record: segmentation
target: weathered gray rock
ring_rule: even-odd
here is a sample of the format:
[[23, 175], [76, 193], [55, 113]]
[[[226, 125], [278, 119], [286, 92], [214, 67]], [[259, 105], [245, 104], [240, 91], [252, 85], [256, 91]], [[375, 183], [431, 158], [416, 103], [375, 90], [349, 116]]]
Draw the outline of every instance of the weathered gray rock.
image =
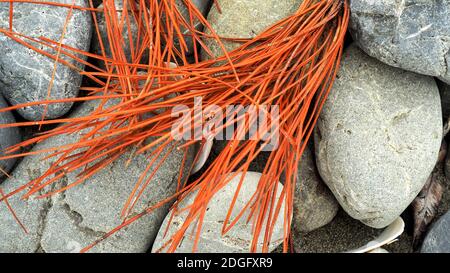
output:
[[423, 243], [421, 251], [423, 253], [450, 253], [450, 212], [448, 212], [443, 216], [432, 226], [427, 235]]
[[[133, 56], [137, 56], [136, 48], [138, 36], [138, 28], [139, 24], [129, 10], [128, 16], [129, 22], [129, 28], [127, 24], [124, 24], [122, 31], [123, 43], [122, 45], [124, 56], [126, 56], [128, 62], [136, 62], [133, 58]], [[109, 40], [108, 38], [107, 25], [106, 17], [104, 12], [99, 12], [96, 14], [97, 18], [97, 22], [100, 36], [94, 31], [92, 42], [92, 50], [94, 53], [102, 56], [103, 54], [100, 42], [100, 38], [101, 39], [104, 49], [105, 56], [109, 58], [113, 58]], [[124, 9], [122, 0], [117, 0], [114, 2], [116, 10], [118, 10], [117, 14], [117, 18], [120, 20], [122, 16], [122, 10]], [[148, 56], [148, 50], [144, 50], [140, 60], [145, 60]], [[105, 65], [103, 61], [99, 61], [99, 66], [105, 69]], [[131, 34], [134, 52], [130, 46], [130, 36]], [[97, 8], [103, 11], [103, 4], [101, 4]], [[127, 8], [129, 9], [129, 5]]]
[[[217, 192], [209, 203], [208, 208], [205, 214], [197, 250], [198, 253], [249, 253], [253, 236], [251, 223], [245, 223], [248, 216], [248, 211], [246, 211], [235, 226], [227, 233], [223, 237], [221, 233], [223, 224], [227, 214], [241, 176], [239, 174], [227, 185]], [[169, 240], [183, 223], [189, 211], [185, 211], [174, 215], [170, 226], [165, 237], [163, 237], [170, 219], [173, 214], [173, 211], [169, 213], [163, 223], [153, 246], [152, 252], [165, 252], [170, 245], [166, 245], [167, 240]], [[257, 189], [257, 184], [261, 176], [260, 173], [252, 172], [248, 172], [236, 202], [231, 218], [234, 219], [245, 206]], [[269, 251], [274, 249], [283, 241], [283, 223], [284, 205], [283, 205], [275, 225]], [[192, 252], [195, 238], [190, 236], [195, 226], [191, 225], [187, 230], [181, 244], [177, 248], [176, 252], [181, 253], [185, 253]], [[194, 201], [196, 194], [190, 194], [180, 203], [179, 210], [188, 206]], [[261, 251], [264, 234], [260, 235], [258, 250]], [[280, 195], [283, 187], [280, 183], [277, 193], [277, 199]], [[264, 224], [262, 230], [266, 230]]]
[[[21, 134], [17, 127], [11, 128], [0, 128], [0, 155], [3, 156], [4, 154], [4, 150], [13, 145], [18, 144], [21, 140]], [[11, 170], [17, 159], [9, 159], [5, 160], [0, 160], [0, 169], [7, 173]], [[14, 117], [11, 112], [4, 112], [0, 114], [0, 124], [10, 124], [16, 122]], [[0, 94], [0, 109], [8, 106], [6, 102]], [[4, 172], [0, 172], [0, 178], [4, 176]]]
[[[27, 201], [20, 200], [20, 194], [9, 198], [10, 203], [30, 233], [25, 235], [6, 208], [4, 203], [0, 203], [0, 229], [2, 233], [0, 237], [0, 252], [77, 252], [100, 238], [106, 233], [122, 223], [120, 213], [132, 189], [149, 162], [145, 154], [136, 156], [127, 167], [125, 163], [131, 155], [125, 154], [117, 160], [97, 174], [89, 178], [86, 182], [58, 195], [45, 199], [31, 199]], [[94, 247], [91, 252], [146, 252], [151, 245], [168, 210], [169, 206], [164, 206], [145, 216]], [[151, 206], [173, 194], [177, 188], [178, 174], [184, 154], [175, 149], [156, 172], [143, 197], [131, 214], [139, 213], [146, 207]], [[13, 173], [13, 177], [5, 181], [1, 186], [4, 192], [8, 193], [44, 173], [51, 164], [51, 160], [41, 160], [46, 155], [32, 155], [24, 158]], [[78, 135], [64, 135], [54, 137], [35, 146], [34, 150], [57, 146], [77, 141]], [[93, 111], [96, 102], [89, 102], [84, 104], [74, 112], [74, 116], [84, 116]], [[71, 173], [59, 181], [60, 186], [76, 181], [76, 173]], [[193, 156], [188, 155], [184, 172], [187, 173], [189, 164], [193, 160]], [[152, 167], [148, 174], [152, 173]]]
[[[61, 63], [57, 63], [55, 75], [49, 98], [48, 91], [54, 69], [54, 60], [24, 46], [0, 33], [0, 89], [9, 102], [14, 105], [48, 99], [59, 99], [77, 97], [82, 77], [78, 72]], [[69, 8], [44, 5], [38, 5], [34, 3], [15, 3], [13, 11], [13, 27], [14, 31], [36, 39], [43, 37], [59, 42], [61, 39]], [[67, 25], [62, 44], [84, 51], [89, 51], [92, 24], [90, 12], [74, 9]], [[40, 120], [45, 111], [47, 119], [57, 118], [68, 112], [73, 103], [59, 103], [49, 105], [46, 112], [44, 106], [32, 106], [19, 109], [18, 112], [25, 118], [31, 120]], [[9, 3], [0, 3], [0, 28], [9, 29]], [[66, 61], [81, 70], [85, 67], [61, 52], [58, 59]], [[30, 42], [36, 47], [54, 55], [58, 55], [58, 50], [49, 48], [36, 43]], [[87, 7], [87, 0], [76, 0], [75, 5]], [[68, 3], [64, 0], [55, 0], [54, 2]], [[77, 57], [85, 59], [82, 55]]]
[[[220, 13], [215, 5], [213, 5], [208, 15], [208, 21], [219, 37], [232, 38], [253, 38], [270, 26], [277, 22], [294, 13], [298, 8], [303, 0], [287, 0], [283, 1], [275, 0], [256, 0], [252, 1], [242, 0], [225, 0], [220, 2], [220, 6], [222, 13]], [[211, 39], [209, 39], [204, 42], [209, 47], [215, 58], [224, 55], [223, 51], [218, 43]], [[223, 40], [222, 43], [228, 51], [236, 48], [241, 44]], [[202, 54], [202, 59], [209, 59], [210, 57], [203, 49]], [[210, 35], [210, 29], [205, 32]]]
[[321, 179], [317, 170], [313, 153], [308, 145], [301, 157], [301, 161], [299, 165], [294, 200], [294, 204], [293, 227], [296, 232], [309, 232], [319, 228], [331, 222], [336, 215], [339, 209], [339, 205], [332, 193], [330, 191]]
[[349, 215], [372, 227], [379, 228], [387, 226], [401, 214], [422, 189], [436, 162], [442, 139], [442, 116], [438, 88], [433, 78], [419, 75], [388, 66], [368, 56], [352, 44], [345, 52], [339, 73], [318, 121], [315, 132], [316, 158], [318, 168], [322, 178], [330, 188], [341, 205]]
[[402, 1], [392, 0], [350, 0], [351, 16], [350, 30], [354, 39], [363, 50], [368, 54], [387, 64], [422, 74], [439, 77], [450, 84], [450, 24], [450, 0], [431, 1], [417, 0], [406, 0]]

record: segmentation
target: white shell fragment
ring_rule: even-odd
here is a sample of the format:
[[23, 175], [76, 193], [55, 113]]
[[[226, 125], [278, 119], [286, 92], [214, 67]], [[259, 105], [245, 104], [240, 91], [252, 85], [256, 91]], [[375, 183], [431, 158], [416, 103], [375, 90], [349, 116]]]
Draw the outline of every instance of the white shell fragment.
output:
[[359, 248], [351, 250], [346, 253], [364, 253], [371, 252], [380, 248], [385, 245], [389, 244], [393, 242], [403, 233], [405, 225], [401, 217], [399, 217], [392, 223], [381, 233], [379, 237], [374, 240], [369, 242], [365, 245]]
[[388, 251], [382, 248], [378, 248], [376, 249], [375, 249], [371, 251], [370, 251], [367, 253], [378, 254], [389, 253]]

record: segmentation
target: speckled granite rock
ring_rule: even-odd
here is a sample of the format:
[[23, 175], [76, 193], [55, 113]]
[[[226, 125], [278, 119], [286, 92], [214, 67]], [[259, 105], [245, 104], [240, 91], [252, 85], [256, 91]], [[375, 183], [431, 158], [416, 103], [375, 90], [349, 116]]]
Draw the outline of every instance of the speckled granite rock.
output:
[[390, 65], [422, 74], [439, 77], [450, 84], [450, 24], [450, 0], [429, 1], [419, 0], [380, 0], [376, 1], [370, 0], [350, 0], [351, 16], [350, 30], [355, 41], [370, 55]]
[[[250, 252], [250, 248], [253, 236], [252, 233], [252, 225], [245, 222], [248, 216], [248, 210], [242, 217], [237, 224], [227, 233], [223, 237], [221, 234], [222, 227], [234, 195], [241, 176], [238, 175], [227, 185], [216, 193], [209, 203], [208, 208], [205, 214], [197, 250], [198, 253], [245, 253]], [[163, 223], [153, 246], [152, 252], [164, 252], [167, 248], [166, 243], [183, 223], [189, 211], [185, 211], [181, 213], [174, 215], [170, 226], [165, 237], [163, 237], [170, 219], [173, 213], [169, 213]], [[254, 194], [261, 174], [254, 172], [248, 172], [246, 176], [232, 214], [231, 219], [235, 218]], [[284, 204], [280, 211], [279, 217], [275, 225], [270, 247], [269, 251], [273, 250], [282, 242], [283, 236], [283, 224]], [[190, 236], [193, 226], [188, 228], [185, 236], [175, 252], [184, 253], [192, 252], [194, 239]], [[195, 194], [191, 194], [180, 204], [179, 209], [184, 208], [192, 203], [196, 196]], [[258, 250], [260, 251], [264, 234], [261, 234]], [[278, 189], [277, 196], [279, 197], [283, 186], [280, 184]]]
[[[0, 128], [0, 155], [3, 156], [4, 154], [4, 150], [13, 145], [18, 144], [21, 140], [21, 135], [20, 130], [16, 127], [11, 128]], [[14, 117], [11, 112], [2, 112], [0, 115], [0, 124], [8, 124], [16, 122]], [[0, 160], [0, 168], [5, 172], [9, 173], [9, 172], [15, 163], [17, 159], [9, 159], [5, 160]], [[0, 94], [0, 109], [8, 106], [6, 102]], [[0, 178], [5, 176], [2, 171], [0, 173]]]
[[421, 251], [423, 253], [450, 253], [450, 212], [448, 212], [443, 216], [435, 223], [432, 226], [424, 240]]
[[[131, 192], [132, 188], [147, 165], [148, 161], [144, 154], [135, 157], [131, 163], [125, 168], [125, 161], [130, 157], [126, 154], [97, 174], [91, 177], [83, 184], [75, 187], [64, 193], [45, 199], [31, 199], [25, 202], [19, 199], [20, 195], [14, 196], [8, 200], [30, 233], [25, 235], [6, 208], [4, 203], [0, 203], [0, 229], [3, 233], [0, 237], [0, 252], [76, 252], [90, 244], [115, 227], [121, 224], [120, 213], [126, 200]], [[163, 206], [122, 230], [93, 248], [91, 252], [146, 252], [151, 245], [168, 210], [168, 206]], [[152, 205], [174, 193], [177, 185], [178, 174], [184, 154], [174, 150], [155, 174], [148, 188], [132, 213], [140, 213], [144, 207]], [[8, 193], [42, 174], [49, 166], [50, 162], [42, 159], [45, 155], [32, 155], [24, 158], [14, 171], [12, 177], [0, 185], [4, 192]], [[35, 146], [34, 150], [57, 146], [76, 141], [78, 136], [74, 135], [54, 137]], [[83, 116], [93, 111], [95, 102], [85, 103], [74, 112], [74, 116]], [[69, 174], [59, 181], [60, 185], [75, 181], [75, 174]], [[188, 164], [193, 159], [190, 154], [187, 158], [186, 173]]]
[[[3, 34], [0, 34], [0, 90], [12, 105], [43, 100], [47, 98], [49, 85], [53, 74], [55, 61], [14, 41]], [[59, 42], [69, 9], [64, 7], [58, 7], [43, 5], [37, 5], [33, 3], [15, 3], [13, 19], [14, 31], [35, 38], [44, 37]], [[90, 43], [92, 25], [90, 12], [74, 9], [61, 43], [88, 52]], [[81, 75], [76, 71], [62, 64], [58, 63], [56, 70], [55, 77], [50, 94], [50, 99], [72, 98], [77, 96], [81, 82]], [[45, 117], [50, 119], [59, 117], [67, 113], [71, 107], [72, 103], [49, 104]], [[45, 108], [41, 106], [31, 106], [17, 110], [23, 117], [30, 120], [41, 120]], [[9, 28], [9, 3], [0, 3], [0, 28]], [[70, 63], [79, 69], [83, 70], [84, 66], [61, 53], [59, 58]], [[40, 49], [57, 56], [57, 50], [33, 43]], [[87, 0], [76, 0], [75, 4], [81, 6], [87, 6]], [[54, 2], [67, 3], [63, 0], [55, 0]]]
[[349, 215], [372, 227], [382, 228], [394, 221], [419, 193], [433, 169], [437, 159], [442, 137], [442, 116], [438, 88], [433, 78], [419, 75], [388, 66], [368, 56], [352, 44], [345, 52], [340, 71], [317, 124], [315, 133], [316, 155], [317, 165], [321, 176], [332, 191], [339, 202]]
[[[252, 38], [278, 21], [283, 19], [296, 11], [302, 2], [302, 0], [287, 0], [283, 1], [275, 0], [256, 0], [252, 1], [242, 0], [224, 0], [220, 2], [221, 14], [214, 5], [208, 15], [208, 21], [214, 30], [220, 37], [233, 38]], [[209, 39], [204, 41], [216, 58], [224, 54], [221, 48], [214, 40]], [[232, 50], [239, 46], [239, 43], [235, 43], [228, 41], [222, 41], [227, 50]], [[204, 51], [202, 51], [202, 59], [208, 59], [211, 57]], [[210, 34], [209, 29], [205, 33]]]

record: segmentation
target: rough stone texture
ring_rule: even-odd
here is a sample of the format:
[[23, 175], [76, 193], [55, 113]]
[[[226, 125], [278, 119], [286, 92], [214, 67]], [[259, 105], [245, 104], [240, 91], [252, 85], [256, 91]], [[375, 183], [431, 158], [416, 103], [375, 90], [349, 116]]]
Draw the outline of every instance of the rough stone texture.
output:
[[[209, 203], [208, 208], [205, 214], [197, 250], [198, 253], [245, 253], [250, 252], [250, 248], [253, 236], [251, 223], [245, 223], [248, 216], [248, 211], [246, 211], [235, 226], [227, 233], [223, 237], [221, 234], [222, 226], [227, 214], [241, 176], [239, 174], [227, 185], [216, 193]], [[165, 252], [168, 246], [162, 248], [184, 222], [189, 211], [184, 212], [174, 215], [170, 226], [165, 237], [163, 236], [173, 212], [169, 212], [161, 227], [152, 249], [152, 252]], [[261, 174], [254, 172], [248, 172], [236, 202], [231, 218], [234, 219], [249, 201], [256, 190]], [[284, 204], [281, 208], [279, 216], [275, 225], [269, 250], [270, 251], [274, 249], [282, 242], [283, 236], [283, 224]], [[191, 236], [194, 225], [188, 228], [185, 236], [175, 252], [184, 253], [192, 252], [194, 240]], [[191, 204], [197, 195], [191, 194], [186, 197], [180, 204], [179, 209], [185, 208]], [[261, 251], [264, 234], [260, 235], [258, 251]], [[281, 183], [278, 188], [277, 198], [281, 195], [282, 187]], [[262, 230], [266, 230], [264, 224]]]
[[[331, 223], [319, 229], [313, 231], [307, 234], [294, 234], [293, 242], [295, 251], [298, 253], [335, 253], [346, 252], [360, 247], [379, 236], [384, 231], [377, 229], [371, 228], [354, 219], [349, 216], [341, 209]], [[412, 237], [405, 232], [398, 238], [399, 240], [389, 245], [384, 246], [382, 247], [392, 253], [409, 253], [413, 252], [412, 245]]]
[[[21, 134], [17, 126], [12, 128], [0, 128], [0, 156], [4, 156], [4, 150], [13, 145], [18, 144], [21, 140]], [[0, 115], [0, 124], [10, 124], [16, 122], [14, 117], [11, 112], [2, 112]], [[9, 159], [5, 160], [0, 160], [0, 169], [7, 173], [11, 170], [17, 159]], [[0, 109], [4, 108], [8, 106], [6, 102], [0, 94]], [[4, 177], [4, 173], [0, 171], [0, 178]]]
[[345, 52], [340, 71], [321, 114], [315, 131], [316, 159], [320, 174], [342, 206], [349, 215], [372, 227], [382, 228], [394, 221], [419, 193], [435, 165], [442, 140], [442, 116], [438, 89], [433, 78], [419, 75], [388, 66], [368, 56], [352, 44]]
[[444, 120], [448, 119], [450, 116], [450, 85], [447, 85], [446, 83], [439, 81], [438, 80], [438, 84], [440, 92], [441, 97], [441, 101], [443, 116]]
[[[12, 105], [44, 100], [48, 98], [48, 90], [54, 69], [55, 61], [14, 41], [3, 34], [0, 34], [0, 90]], [[64, 7], [57, 7], [45, 5], [37, 5], [33, 3], [15, 3], [13, 11], [13, 31], [20, 33], [36, 39], [43, 37], [60, 42], [69, 9]], [[73, 14], [69, 20], [62, 44], [85, 51], [89, 51], [92, 24], [90, 11], [73, 10]], [[77, 96], [82, 78], [78, 72], [58, 62], [52, 88], [50, 94], [50, 99], [72, 98]], [[47, 109], [45, 117], [50, 119], [59, 117], [68, 112], [73, 103], [50, 104]], [[40, 106], [31, 106], [17, 110], [23, 117], [30, 120], [40, 120], [46, 107]], [[0, 3], [0, 28], [9, 29], [9, 3]], [[82, 70], [85, 67], [62, 53], [58, 57]], [[58, 51], [33, 42], [32, 44], [38, 48], [57, 56]], [[75, 4], [79, 6], [88, 6], [87, 0], [76, 0]], [[64, 0], [53, 0], [60, 3], [72, 4], [72, 1]]]
[[[219, 37], [230, 38], [252, 38], [254, 37], [275, 23], [294, 13], [298, 8], [303, 0], [287, 0], [283, 1], [275, 0], [255, 0], [251, 1], [245, 0], [221, 0], [220, 5], [222, 13], [219, 12], [215, 5], [213, 5], [207, 19], [210, 24]], [[204, 42], [209, 48], [215, 57], [223, 56], [223, 52], [219, 44], [211, 39], [209, 39]], [[223, 40], [223, 44], [228, 51], [236, 48], [241, 44]], [[210, 57], [203, 49], [202, 54], [202, 59], [209, 59]], [[211, 34], [210, 29], [205, 32]]]
[[299, 166], [297, 178], [297, 185], [295, 190], [294, 203], [294, 211], [293, 226], [295, 231], [300, 232], [308, 232], [319, 228], [331, 222], [336, 215], [339, 209], [339, 205], [332, 193], [330, 191], [321, 179], [317, 170], [313, 153], [310, 147], [307, 147], [302, 155], [302, 158]]
[[354, 39], [365, 52], [387, 64], [422, 74], [439, 77], [450, 84], [450, 24], [450, 0], [429, 1], [425, 0], [350, 0], [351, 16], [350, 30]]
[[448, 212], [437, 221], [431, 228], [426, 237], [422, 246], [421, 253], [450, 253], [450, 212]]
[[[134, 55], [130, 46], [130, 34], [131, 32], [132, 42], [134, 46], [134, 50], [136, 50], [137, 41], [138, 35], [138, 23], [133, 16], [129, 12], [128, 16], [130, 24], [129, 28], [125, 23], [122, 30], [123, 44], [122, 46], [124, 54], [127, 58], [127, 62], [132, 62], [132, 56], [137, 54], [135, 51]], [[104, 11], [96, 13], [100, 36], [104, 47], [106, 57], [112, 58], [112, 54], [107, 31], [107, 25]], [[94, 31], [92, 42], [92, 51], [96, 54], [103, 55], [99, 39], [99, 35]], [[121, 10], [117, 12], [117, 18], [120, 20], [122, 16], [123, 4], [123, 0], [117, 0], [113, 3], [115, 3], [116, 10]], [[142, 60], [148, 59], [148, 49], [142, 54]], [[99, 66], [103, 68], [105, 67], [104, 61], [99, 61]], [[96, 8], [103, 10], [103, 4], [101, 4]]]
[[[133, 187], [149, 161], [144, 155], [137, 156], [126, 168], [124, 163], [131, 155], [125, 154], [105, 169], [90, 178], [83, 184], [77, 186], [63, 193], [44, 200], [31, 199], [27, 201], [20, 200], [21, 193], [12, 197], [8, 200], [30, 233], [25, 235], [6, 208], [4, 203], [0, 203], [0, 228], [2, 232], [0, 238], [0, 252], [77, 252], [82, 248], [88, 246], [107, 232], [122, 223], [120, 212]], [[145, 216], [94, 247], [90, 252], [146, 252], [151, 245], [168, 210], [169, 206], [165, 206]], [[159, 168], [132, 214], [141, 212], [143, 208], [152, 205], [174, 193], [177, 185], [178, 174], [183, 156], [182, 152], [174, 151]], [[5, 181], [1, 186], [4, 192], [8, 193], [42, 174], [50, 167], [50, 161], [42, 159], [44, 155], [32, 155], [24, 158], [13, 173], [13, 177]], [[65, 135], [52, 138], [35, 146], [34, 150], [57, 146], [76, 141], [79, 137], [75, 135]], [[84, 116], [93, 111], [95, 102], [85, 103], [74, 112], [74, 116]], [[69, 174], [58, 182], [62, 185], [75, 181], [75, 174]], [[187, 157], [185, 173], [189, 162], [193, 160], [192, 156]]]

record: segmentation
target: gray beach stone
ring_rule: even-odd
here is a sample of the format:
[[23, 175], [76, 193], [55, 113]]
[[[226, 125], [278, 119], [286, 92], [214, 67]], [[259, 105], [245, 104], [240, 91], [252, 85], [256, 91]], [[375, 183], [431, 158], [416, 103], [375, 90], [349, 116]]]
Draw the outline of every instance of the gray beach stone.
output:
[[[248, 211], [246, 211], [237, 223], [229, 232], [222, 236], [221, 232], [224, 221], [238, 185], [241, 175], [238, 175], [224, 187], [216, 193], [209, 203], [204, 219], [197, 248], [197, 253], [249, 253], [253, 236], [251, 223], [245, 223], [248, 216]], [[175, 233], [184, 222], [189, 211], [184, 211], [173, 216], [171, 224], [168, 229], [167, 226], [173, 214], [173, 209], [166, 217], [163, 223], [153, 246], [152, 252], [166, 252], [169, 245], [165, 244]], [[234, 219], [249, 201], [256, 190], [261, 174], [254, 172], [247, 172], [244, 182], [236, 202], [231, 218]], [[281, 244], [283, 239], [283, 223], [284, 205], [282, 205], [277, 221], [276, 221], [269, 250], [271, 251]], [[181, 253], [187, 253], [192, 252], [194, 243], [194, 237], [191, 237], [194, 225], [192, 225], [187, 230], [181, 244], [177, 247], [176, 252]], [[187, 207], [194, 201], [196, 194], [189, 194], [179, 205], [179, 209]], [[263, 231], [259, 240], [258, 250], [261, 251], [264, 235]], [[280, 195], [283, 187], [280, 183], [277, 193], [277, 199]], [[164, 238], [163, 236], [167, 228], [167, 233]], [[261, 230], [265, 231], [265, 224]]]
[[[13, 105], [50, 99], [57, 99], [72, 98], [77, 96], [80, 88], [82, 78], [78, 71], [58, 62], [51, 92], [48, 98], [48, 90], [53, 73], [55, 60], [24, 46], [0, 33], [0, 89], [8, 101]], [[69, 8], [44, 5], [38, 5], [34, 3], [14, 3], [13, 16], [13, 30], [24, 35], [37, 39], [44, 37], [59, 42], [61, 39]], [[88, 52], [90, 43], [92, 23], [90, 12], [74, 9], [68, 23], [62, 43], [68, 46]], [[49, 105], [44, 118], [51, 119], [60, 117], [68, 112], [73, 103], [58, 103]], [[18, 109], [19, 113], [28, 120], [40, 120], [46, 108], [38, 105]], [[0, 28], [9, 29], [9, 3], [0, 3]], [[84, 70], [84, 65], [61, 53], [58, 58], [71, 64], [80, 70]], [[57, 55], [59, 50], [49, 48], [40, 44], [26, 40], [43, 51]], [[76, 0], [75, 5], [87, 7], [87, 0]], [[54, 0], [59, 3], [71, 4], [73, 1], [61, 0]], [[86, 58], [77, 54], [80, 59]]]
[[433, 78], [412, 73], [388, 66], [368, 56], [352, 44], [344, 54], [342, 64], [336, 80], [322, 111], [315, 130], [316, 160], [320, 174], [339, 202], [349, 215], [372, 227], [383, 228], [396, 219], [418, 194], [435, 166], [442, 139], [442, 115], [438, 88]]
[[317, 170], [313, 153], [309, 144], [302, 155], [301, 161], [299, 165], [297, 177], [297, 183], [295, 191], [294, 202], [293, 228], [295, 232], [309, 232], [319, 228], [331, 222], [336, 215], [339, 209], [339, 204], [331, 192], [323, 182]]
[[[208, 21], [219, 37], [228, 38], [253, 38], [270, 26], [296, 12], [303, 0], [287, 0], [283, 1], [275, 0], [256, 0], [252, 1], [242, 0], [225, 0], [219, 2], [222, 13], [220, 13], [215, 5], [213, 5], [208, 15]], [[218, 43], [212, 39], [206, 39], [205, 43], [211, 51], [215, 58], [224, 55], [223, 51]], [[224, 40], [222, 42], [226, 49], [230, 51], [238, 47], [241, 44], [230, 41]], [[208, 59], [211, 57], [202, 49], [202, 59]], [[206, 34], [211, 34], [211, 30], [206, 30]]]
[[[0, 252], [77, 252], [100, 238], [106, 233], [122, 223], [120, 216], [121, 211], [132, 189], [149, 162], [145, 154], [135, 156], [128, 166], [124, 164], [130, 157], [130, 153], [126, 153], [110, 165], [81, 184], [63, 193], [44, 199], [32, 198], [26, 201], [20, 200], [21, 193], [12, 197], [8, 200], [20, 219], [28, 230], [30, 234], [24, 234], [3, 203], [0, 203], [0, 229], [3, 233], [0, 237]], [[146, 252], [151, 245], [169, 208], [168, 204], [139, 219], [135, 222], [94, 247], [90, 252]], [[175, 193], [178, 179], [178, 174], [184, 154], [175, 148], [157, 171], [147, 189], [131, 214], [139, 213], [145, 208], [151, 206]], [[14, 171], [13, 176], [0, 185], [4, 192], [8, 193], [43, 174], [51, 164], [52, 160], [41, 160], [46, 155], [32, 155], [24, 158]], [[77, 141], [79, 135], [64, 135], [54, 137], [35, 146], [33, 150], [41, 149], [58, 146]], [[74, 112], [74, 116], [85, 116], [92, 112], [98, 101], [84, 103]], [[57, 183], [61, 186], [76, 181], [76, 173], [70, 173]], [[184, 173], [188, 173], [188, 167], [194, 158], [190, 153], [187, 158]], [[155, 169], [150, 168], [149, 174]]]
[[426, 236], [421, 249], [421, 253], [450, 253], [450, 212], [445, 213], [438, 221], [434, 223]]
[[350, 32], [357, 43], [366, 53], [389, 65], [422, 74], [439, 77], [450, 84], [450, 24], [450, 0], [429, 1], [419, 0], [381, 0], [377, 1], [369, 0], [350, 0], [351, 15]]
[[422, 246], [420, 250], [421, 253], [450, 253], [450, 221], [449, 212], [443, 216], [431, 226], [423, 242]]
[[[22, 140], [20, 130], [16, 127], [12, 127], [10, 128], [0, 128], [0, 155], [3, 156], [4, 154], [4, 150], [13, 145], [17, 144]], [[0, 115], [0, 124], [10, 124], [16, 122], [14, 117], [11, 112], [2, 112]], [[9, 159], [5, 160], [0, 160], [0, 167], [4, 172], [9, 173], [16, 161], [16, 159]], [[8, 107], [6, 102], [0, 94], [0, 109]], [[4, 177], [4, 173], [0, 171], [0, 178]]]

